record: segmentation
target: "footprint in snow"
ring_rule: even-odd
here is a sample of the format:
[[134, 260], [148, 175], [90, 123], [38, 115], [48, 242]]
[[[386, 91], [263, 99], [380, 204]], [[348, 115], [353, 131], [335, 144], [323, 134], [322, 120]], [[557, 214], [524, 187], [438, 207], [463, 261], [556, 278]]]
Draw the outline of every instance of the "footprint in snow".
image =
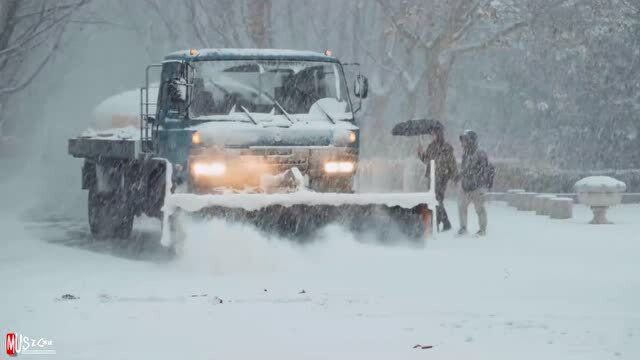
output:
[[473, 341], [473, 338], [471, 336], [468, 336], [465, 338], [465, 342], [469, 343]]
[[80, 298], [71, 294], [64, 294], [57, 300], [76, 300]]

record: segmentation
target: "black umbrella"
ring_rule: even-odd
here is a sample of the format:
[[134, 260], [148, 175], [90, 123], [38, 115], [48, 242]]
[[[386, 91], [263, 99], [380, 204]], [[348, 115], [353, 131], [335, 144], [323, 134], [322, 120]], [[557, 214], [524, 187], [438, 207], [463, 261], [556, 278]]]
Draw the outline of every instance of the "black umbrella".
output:
[[443, 125], [439, 121], [432, 119], [415, 119], [402, 122], [395, 125], [392, 130], [392, 135], [397, 136], [411, 136], [428, 135], [433, 134], [435, 129], [442, 129]]

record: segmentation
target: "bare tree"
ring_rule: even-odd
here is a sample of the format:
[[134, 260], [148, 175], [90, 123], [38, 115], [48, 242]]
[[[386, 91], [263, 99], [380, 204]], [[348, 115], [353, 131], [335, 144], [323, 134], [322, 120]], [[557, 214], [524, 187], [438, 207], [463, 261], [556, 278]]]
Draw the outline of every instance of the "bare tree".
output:
[[3, 111], [11, 95], [26, 88], [41, 72], [58, 49], [66, 26], [72, 19], [74, 13], [89, 2], [89, 0], [57, 1], [36, 0], [4, 0], [0, 5], [0, 76], [3, 80], [0, 86], [0, 134], [2, 133]]
[[422, 59], [424, 66], [418, 73], [407, 74], [424, 89], [429, 113], [439, 119], [446, 119], [447, 114], [446, 110], [450, 72], [458, 57], [462, 55], [505, 44], [509, 36], [532, 23], [540, 16], [565, 3], [567, 0], [532, 1], [516, 4], [507, 1], [503, 2], [484, 0], [455, 0], [403, 1], [398, 4], [385, 0], [377, 0], [392, 24], [395, 36], [406, 44], [404, 45]]
[[[272, 5], [271, 0], [186, 0], [177, 6], [173, 2], [165, 0], [144, 0], [145, 8], [151, 10], [153, 16], [149, 27], [164, 34], [162, 43], [167, 43], [173, 48], [196, 47], [255, 47], [264, 48], [273, 46], [273, 35], [271, 23], [272, 12]], [[148, 29], [139, 28], [140, 33], [146, 33]], [[123, 8], [127, 3], [122, 3]]]
[[[194, 0], [190, 0], [187, 4], [191, 28], [189, 33], [193, 33], [200, 46], [207, 47], [233, 47], [244, 42], [241, 32], [244, 26], [241, 21], [239, 13], [240, 6], [232, 0], [218, 0], [212, 1]], [[224, 11], [219, 11], [219, 9], [224, 9]]]

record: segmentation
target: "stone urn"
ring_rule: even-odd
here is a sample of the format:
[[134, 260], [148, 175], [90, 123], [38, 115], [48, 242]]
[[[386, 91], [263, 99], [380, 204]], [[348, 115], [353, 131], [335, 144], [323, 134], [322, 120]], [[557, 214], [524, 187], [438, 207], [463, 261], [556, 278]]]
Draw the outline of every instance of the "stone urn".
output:
[[626, 190], [626, 184], [614, 178], [605, 176], [590, 176], [582, 179], [575, 183], [574, 188], [578, 196], [579, 202], [591, 208], [594, 216], [590, 223], [593, 224], [610, 224], [606, 216], [606, 210], [610, 207], [621, 203], [622, 195]]

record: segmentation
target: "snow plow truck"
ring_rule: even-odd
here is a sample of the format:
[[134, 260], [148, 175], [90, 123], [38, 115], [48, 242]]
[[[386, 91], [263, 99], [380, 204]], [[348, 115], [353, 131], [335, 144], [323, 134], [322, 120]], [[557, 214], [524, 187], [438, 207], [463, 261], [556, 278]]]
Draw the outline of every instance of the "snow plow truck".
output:
[[[133, 116], [106, 103], [101, 108], [113, 108], [113, 129], [86, 132], [68, 141], [68, 153], [84, 160], [82, 171], [82, 188], [88, 190], [88, 217], [91, 233], [96, 238], [127, 238], [131, 234], [134, 217], [142, 214], [163, 219], [162, 244], [174, 248], [184, 239], [179, 220], [182, 214], [249, 224], [266, 233], [304, 241], [328, 224], [342, 225], [357, 234], [367, 233], [382, 237], [404, 236], [422, 240], [432, 229], [435, 199], [433, 191], [421, 193], [358, 193], [354, 191], [354, 177], [357, 172], [361, 139], [356, 115], [368, 93], [368, 79], [357, 71], [351, 90], [347, 83], [344, 64], [330, 54], [306, 51], [253, 49], [191, 49], [168, 54], [161, 63], [147, 66], [144, 87], [124, 94], [135, 94], [139, 113]], [[350, 90], [358, 100], [357, 104], [351, 101]]]

